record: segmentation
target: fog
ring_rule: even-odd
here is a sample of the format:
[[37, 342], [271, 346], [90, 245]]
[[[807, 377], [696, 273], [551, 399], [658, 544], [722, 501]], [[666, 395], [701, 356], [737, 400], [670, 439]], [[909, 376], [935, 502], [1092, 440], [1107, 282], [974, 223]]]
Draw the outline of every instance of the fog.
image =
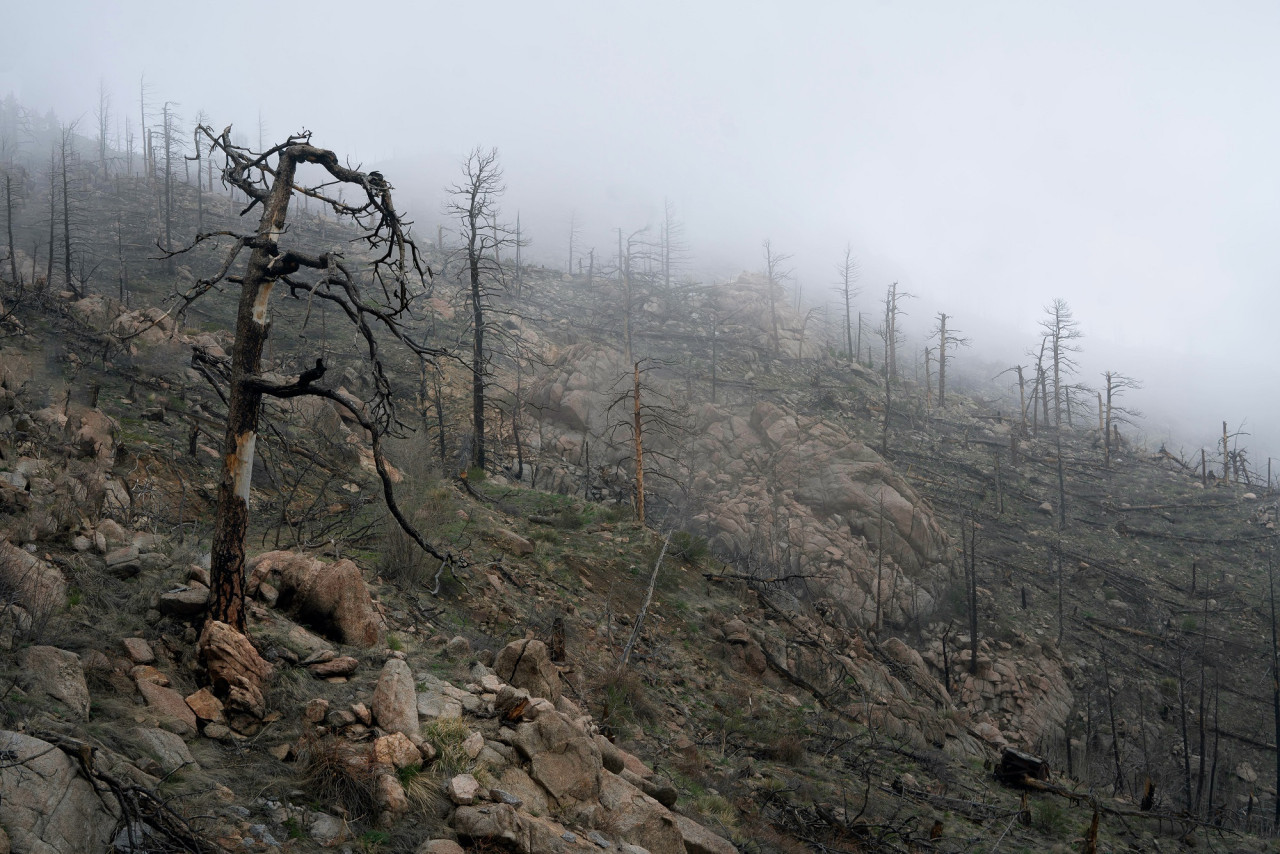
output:
[[444, 186], [472, 146], [498, 146], [507, 178], [506, 212], [520, 215], [533, 261], [563, 267], [571, 214], [582, 224], [582, 246], [608, 251], [612, 228], [656, 227], [668, 198], [685, 224], [690, 276], [716, 277], [760, 267], [761, 239], [794, 256], [791, 265], [807, 301], [827, 300], [846, 242], [862, 263], [860, 308], [871, 313], [890, 280], [919, 297], [908, 305], [907, 333], [918, 339], [941, 309], [975, 342], [966, 357], [996, 366], [1026, 363], [1043, 309], [1055, 296], [1068, 300], [1084, 332], [1081, 380], [1094, 384], [1104, 368], [1144, 380], [1129, 403], [1147, 413], [1149, 441], [1210, 448], [1224, 421], [1246, 430], [1254, 464], [1280, 451], [1280, 408], [1271, 327], [1279, 306], [1280, 160], [1280, 6], [1273, 3], [841, 3], [651, 2], [640, 4], [577, 3], [213, 5], [65, 2], [5, 10], [7, 41], [0, 59], [0, 93], [90, 124], [101, 80], [119, 117], [137, 114], [140, 79], [154, 104], [174, 100], [187, 121], [203, 110], [216, 127], [234, 123], [256, 142], [260, 119], [270, 140], [307, 127], [317, 142], [383, 171], [401, 191], [420, 227], [434, 234]]

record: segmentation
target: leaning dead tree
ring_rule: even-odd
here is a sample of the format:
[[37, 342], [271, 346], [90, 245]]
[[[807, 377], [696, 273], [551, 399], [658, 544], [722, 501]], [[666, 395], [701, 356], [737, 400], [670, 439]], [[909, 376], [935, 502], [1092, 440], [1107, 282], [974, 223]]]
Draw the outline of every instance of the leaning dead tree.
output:
[[[379, 347], [388, 337], [419, 358], [431, 359], [442, 353], [412, 340], [401, 326], [414, 300], [432, 276], [410, 235], [410, 223], [394, 208], [390, 186], [379, 172], [365, 172], [343, 165], [334, 152], [311, 145], [309, 132], [296, 135], [260, 153], [232, 143], [230, 127], [218, 133], [203, 125], [199, 130], [224, 162], [223, 182], [241, 192], [249, 201], [241, 216], [260, 210], [256, 231], [203, 233], [177, 255], [210, 241], [226, 249], [219, 269], [180, 296], [180, 312], [229, 283], [240, 287], [235, 334], [229, 361], [213, 365], [208, 354], [192, 363], [210, 380], [225, 380], [228, 415], [211, 558], [212, 599], [207, 619], [245, 633], [245, 535], [248, 527], [250, 483], [259, 421], [265, 397], [292, 398], [310, 395], [328, 399], [349, 411], [368, 433], [390, 513], [419, 546], [443, 562], [452, 559], [429, 544], [412, 526], [396, 504], [381, 442], [399, 427]], [[370, 400], [357, 400], [348, 393], [319, 385], [327, 369], [322, 359], [292, 382], [269, 382], [263, 375], [262, 355], [270, 330], [270, 305], [278, 283], [285, 296], [312, 304], [317, 299], [336, 306], [354, 330], [362, 350], [373, 390]], [[310, 254], [286, 244], [288, 208], [295, 195], [316, 200], [357, 229], [364, 262], [349, 261], [338, 251]], [[323, 170], [322, 180], [310, 186], [299, 184], [298, 169], [306, 163]]]

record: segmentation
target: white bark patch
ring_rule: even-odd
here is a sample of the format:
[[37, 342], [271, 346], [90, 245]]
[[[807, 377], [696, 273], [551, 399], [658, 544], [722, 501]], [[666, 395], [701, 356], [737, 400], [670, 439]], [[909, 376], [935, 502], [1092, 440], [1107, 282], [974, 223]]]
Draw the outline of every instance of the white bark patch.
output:
[[271, 292], [273, 286], [273, 282], [267, 282], [260, 287], [255, 299], [253, 306], [252, 316], [255, 323], [260, 326], [267, 326], [269, 300]]
[[251, 477], [256, 441], [256, 431], [249, 431], [238, 436], [236, 452], [232, 461], [233, 489], [234, 493], [248, 504], [249, 498]]

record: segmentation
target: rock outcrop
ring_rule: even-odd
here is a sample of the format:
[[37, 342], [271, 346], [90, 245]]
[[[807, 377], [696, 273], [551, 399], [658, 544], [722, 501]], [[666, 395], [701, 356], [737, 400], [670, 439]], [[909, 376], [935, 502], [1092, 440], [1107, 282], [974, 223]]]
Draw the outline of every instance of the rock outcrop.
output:
[[80, 773], [74, 761], [55, 746], [37, 738], [18, 733], [0, 731], [0, 750], [6, 757], [0, 768], [0, 826], [7, 835], [13, 851], [25, 854], [80, 854], [105, 851], [117, 824], [118, 808], [108, 793], [96, 791], [94, 785]]
[[264, 690], [273, 673], [273, 667], [261, 657], [248, 638], [228, 625], [215, 620], [208, 620], [198, 642], [201, 658], [205, 664], [214, 694], [221, 700], [229, 717], [236, 723], [236, 718], [245, 716], [260, 720], [266, 713]]
[[420, 737], [417, 700], [412, 672], [406, 661], [392, 657], [385, 664], [374, 692], [370, 706], [374, 718], [383, 730], [415, 737]]
[[0, 590], [15, 603], [33, 615], [44, 615], [65, 607], [67, 584], [61, 572], [28, 552], [13, 545], [6, 540], [0, 540]]
[[[704, 533], [719, 550], [756, 564], [760, 574], [800, 578], [805, 598], [847, 625], [872, 626], [879, 607], [881, 621], [895, 626], [925, 620], [933, 610], [949, 547], [948, 538], [913, 489], [875, 452], [828, 419], [802, 417], [775, 404], [761, 401], [748, 411], [704, 402], [693, 410], [677, 455], [677, 442], [657, 431], [644, 439], [655, 465], [661, 468], [663, 453], [682, 458], [688, 494], [699, 497], [690, 510], [691, 528]], [[543, 414], [540, 447], [565, 461], [563, 471], [550, 474], [576, 486], [582, 475], [574, 468], [589, 443], [595, 469], [626, 469], [633, 449], [604, 441], [610, 424], [611, 385], [629, 369], [614, 352], [594, 345], [578, 345], [563, 352], [546, 381], [532, 393], [532, 401]]]
[[71, 713], [73, 717], [81, 721], [88, 720], [90, 709], [90, 697], [79, 655], [50, 646], [41, 645], [24, 649], [19, 657], [20, 669], [19, 681], [27, 690], [47, 695], [61, 702]]
[[495, 672], [512, 685], [526, 690], [532, 695], [554, 701], [561, 696], [559, 673], [550, 658], [549, 649], [543, 641], [532, 639], [525, 639], [512, 642], [501, 650], [494, 663]]
[[250, 562], [249, 594], [255, 595], [268, 585], [278, 593], [275, 605], [326, 636], [343, 643], [369, 648], [381, 642], [385, 633], [384, 623], [373, 603], [359, 569], [350, 559], [328, 564], [308, 555], [285, 551], [271, 551], [258, 556]]

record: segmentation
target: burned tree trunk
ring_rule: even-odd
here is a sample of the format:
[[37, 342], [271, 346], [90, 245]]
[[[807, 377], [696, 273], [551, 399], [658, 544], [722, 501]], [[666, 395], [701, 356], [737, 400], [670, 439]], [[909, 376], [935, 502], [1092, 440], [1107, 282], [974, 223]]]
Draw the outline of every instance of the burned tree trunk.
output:
[[279, 272], [272, 269], [278, 255], [278, 239], [284, 230], [296, 167], [296, 159], [282, 152], [271, 189], [263, 200], [263, 212], [241, 287], [231, 361], [231, 371], [222, 473], [218, 490], [219, 511], [215, 523], [211, 557], [212, 599], [208, 618], [228, 624], [243, 634], [245, 627], [244, 592], [245, 534], [247, 530], [251, 475], [263, 393], [247, 381], [261, 373], [261, 357], [269, 332], [269, 299]]
[[636, 509], [637, 519], [642, 528], [645, 524], [645, 498], [643, 441], [640, 375], [640, 362], [635, 362], [633, 368], [634, 373], [633, 408], [633, 424], [636, 473]]

